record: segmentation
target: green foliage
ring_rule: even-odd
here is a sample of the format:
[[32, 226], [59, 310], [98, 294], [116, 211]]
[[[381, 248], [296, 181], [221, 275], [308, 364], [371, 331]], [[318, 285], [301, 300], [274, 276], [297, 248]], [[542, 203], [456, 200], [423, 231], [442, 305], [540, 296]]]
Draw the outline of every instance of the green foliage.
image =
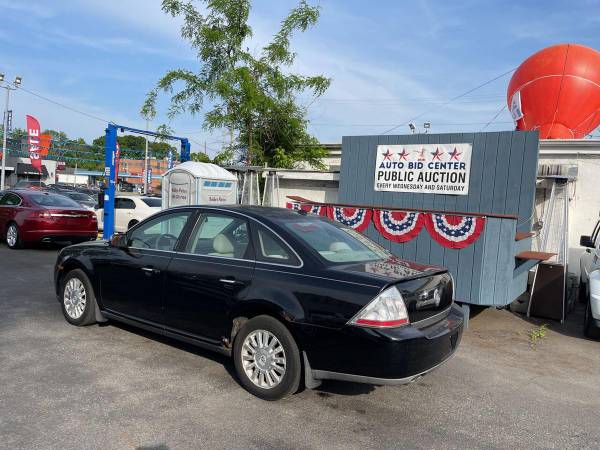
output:
[[293, 167], [298, 161], [304, 161], [315, 167], [322, 167], [321, 160], [327, 153], [307, 131], [306, 108], [296, 104], [296, 95], [310, 93], [316, 98], [324, 93], [330, 84], [330, 80], [322, 75], [306, 76], [290, 73], [289, 68], [297, 55], [290, 50], [290, 40], [295, 32], [303, 32], [317, 23], [320, 8], [309, 5], [303, 0], [288, 14], [270, 43], [255, 57], [247, 48], [252, 31], [247, 22], [250, 10], [250, 0], [205, 0], [207, 14], [201, 14], [190, 0], [163, 0], [162, 7], [166, 13], [183, 18], [181, 34], [197, 52], [197, 56], [201, 64], [198, 73], [185, 69], [178, 69], [167, 72], [148, 95], [141, 112], [144, 117], [153, 118], [156, 114], [156, 102], [160, 91], [171, 94], [168, 116], [172, 117], [183, 112], [200, 113], [207, 102], [211, 108], [205, 113], [203, 125], [206, 130], [229, 129], [237, 135], [234, 147], [223, 152], [214, 160], [286, 167]]
[[530, 330], [529, 335], [530, 340], [530, 344], [533, 349], [537, 348], [537, 345], [539, 341], [545, 338], [548, 330], [548, 326], [547, 324], [543, 324], [536, 328]]
[[210, 163], [212, 162], [210, 158], [206, 153], [200, 152], [193, 152], [195, 153], [191, 153], [190, 157], [192, 161], [199, 162]]
[[[145, 140], [144, 136], [134, 135], [124, 135], [118, 136], [118, 140], [121, 150], [121, 158], [143, 158], [145, 149]], [[172, 149], [177, 155], [175, 148], [165, 142], [155, 142], [150, 138], [148, 143], [150, 155], [159, 158], [165, 158], [169, 149]], [[101, 148], [104, 153], [105, 141], [105, 135], [103, 135], [93, 140], [92, 144], [97, 147]]]

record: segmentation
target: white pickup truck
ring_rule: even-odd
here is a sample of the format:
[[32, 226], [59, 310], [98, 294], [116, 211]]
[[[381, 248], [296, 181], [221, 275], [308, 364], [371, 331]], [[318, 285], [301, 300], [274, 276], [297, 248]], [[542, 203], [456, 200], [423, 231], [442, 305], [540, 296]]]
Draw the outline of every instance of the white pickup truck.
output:
[[580, 294], [580, 300], [586, 303], [586, 307], [584, 323], [584, 332], [585, 336], [595, 339], [600, 339], [600, 219], [596, 224], [591, 235], [584, 235], [580, 237], [580, 245], [586, 248], [580, 259], [580, 265], [581, 271], [579, 292]]
[[[129, 195], [131, 196], [115, 196], [115, 231], [120, 232], [125, 232], [133, 226], [148, 217], [160, 211], [162, 202], [161, 198], [151, 197], [142, 197]], [[99, 230], [103, 230], [103, 225], [104, 209], [98, 209], [96, 212], [98, 219], [98, 224]]]

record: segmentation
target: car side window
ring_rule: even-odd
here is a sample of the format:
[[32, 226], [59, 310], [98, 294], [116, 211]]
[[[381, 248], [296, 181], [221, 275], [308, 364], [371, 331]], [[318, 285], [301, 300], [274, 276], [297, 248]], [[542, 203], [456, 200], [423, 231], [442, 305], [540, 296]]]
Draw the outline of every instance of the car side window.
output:
[[15, 206], [20, 204], [22, 199], [18, 196], [10, 192], [5, 194], [0, 198], [0, 205], [9, 206]]
[[248, 259], [250, 250], [249, 245], [248, 227], [246, 221], [238, 217], [215, 213], [210, 213], [201, 215], [192, 233], [186, 249], [187, 253], [209, 256], [214, 256], [241, 259]]
[[132, 199], [124, 198], [116, 198], [115, 201], [115, 208], [118, 209], [135, 209], [135, 203]]
[[128, 235], [128, 245], [133, 248], [146, 249], [152, 249], [166, 251], [173, 251], [175, 247], [191, 213], [188, 211], [181, 211], [162, 215], [146, 222], [141, 224]]
[[260, 225], [256, 229], [254, 241], [256, 260], [258, 261], [281, 264], [292, 265], [299, 265], [300, 262], [287, 245], [277, 236], [272, 232]]

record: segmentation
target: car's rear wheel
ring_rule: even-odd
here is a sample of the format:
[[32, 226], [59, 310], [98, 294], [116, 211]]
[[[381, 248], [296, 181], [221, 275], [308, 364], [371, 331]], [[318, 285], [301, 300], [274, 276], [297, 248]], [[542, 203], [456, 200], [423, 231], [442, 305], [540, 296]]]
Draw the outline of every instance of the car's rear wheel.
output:
[[61, 284], [61, 300], [62, 310], [66, 320], [70, 323], [77, 326], [83, 326], [95, 323], [95, 305], [96, 305], [94, 293], [90, 282], [86, 274], [80, 269], [76, 269], [67, 273], [64, 277]]
[[284, 325], [273, 317], [261, 315], [247, 321], [236, 336], [234, 343], [234, 363], [238, 377], [244, 388], [254, 395], [265, 400], [277, 400], [298, 390], [301, 377], [301, 362], [299, 349], [292, 335]]
[[591, 307], [591, 303], [592, 302], [588, 301], [586, 307], [585, 315], [584, 320], [584, 335], [589, 338], [594, 339], [600, 339], [600, 329], [596, 326], [592, 316]]
[[20, 236], [19, 229], [16, 223], [11, 223], [8, 227], [6, 233], [6, 238], [7, 246], [11, 249], [17, 249], [22, 247], [22, 241]]

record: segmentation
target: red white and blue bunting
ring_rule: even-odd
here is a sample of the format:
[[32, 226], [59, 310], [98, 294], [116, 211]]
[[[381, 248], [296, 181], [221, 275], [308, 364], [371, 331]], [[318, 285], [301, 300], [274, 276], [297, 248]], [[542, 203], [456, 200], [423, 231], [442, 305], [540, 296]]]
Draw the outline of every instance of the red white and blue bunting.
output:
[[464, 216], [436, 213], [431, 213], [426, 215], [425, 225], [431, 237], [441, 245], [448, 248], [461, 249], [466, 247], [475, 242], [484, 229], [485, 221], [485, 217], [468, 216]]
[[286, 208], [294, 210], [302, 210], [312, 214], [315, 214], [321, 216], [326, 216], [328, 207], [324, 205], [310, 204], [301, 203], [296, 201], [286, 202]]
[[425, 213], [401, 211], [383, 210], [374, 209], [373, 212], [373, 221], [376, 228], [386, 239], [399, 243], [408, 242], [414, 238], [419, 234], [425, 223]]
[[422, 229], [426, 228], [431, 238], [446, 248], [459, 249], [467, 247], [476, 241], [484, 230], [486, 218], [482, 216], [448, 214], [433, 212], [425, 212], [362, 208], [356, 208], [305, 202], [301, 197], [285, 203], [288, 209], [301, 210], [314, 214], [327, 217], [361, 232], [365, 231], [372, 220], [375, 227], [386, 239], [399, 243], [408, 242], [418, 236]]
[[350, 208], [335, 206], [329, 206], [327, 209], [327, 214], [330, 219], [337, 221], [360, 232], [366, 230], [371, 220], [372, 214], [372, 210], [363, 208]]

